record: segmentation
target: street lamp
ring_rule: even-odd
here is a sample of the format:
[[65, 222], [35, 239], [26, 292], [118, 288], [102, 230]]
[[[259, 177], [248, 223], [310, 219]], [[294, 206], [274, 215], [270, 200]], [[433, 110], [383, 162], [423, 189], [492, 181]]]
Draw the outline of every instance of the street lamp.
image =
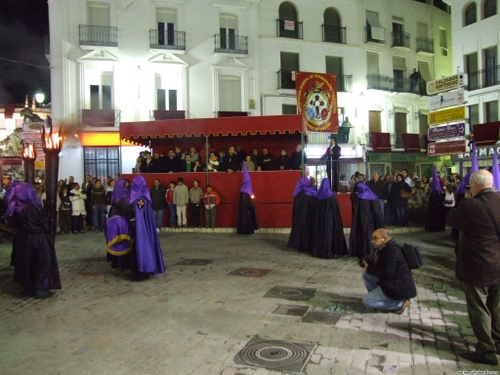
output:
[[36, 94], [35, 92], [34, 98], [35, 96], [35, 100], [39, 105], [43, 105], [41, 104], [43, 103], [45, 99], [45, 95], [43, 93], [39, 92], [37, 92]]

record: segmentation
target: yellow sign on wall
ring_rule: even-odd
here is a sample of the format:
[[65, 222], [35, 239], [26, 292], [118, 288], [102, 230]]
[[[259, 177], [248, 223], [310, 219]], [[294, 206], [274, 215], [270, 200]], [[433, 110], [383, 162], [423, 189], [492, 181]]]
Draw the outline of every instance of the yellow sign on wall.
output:
[[464, 120], [466, 117], [466, 107], [458, 107], [449, 109], [435, 112], [431, 112], [428, 117], [428, 124], [433, 125], [450, 122]]

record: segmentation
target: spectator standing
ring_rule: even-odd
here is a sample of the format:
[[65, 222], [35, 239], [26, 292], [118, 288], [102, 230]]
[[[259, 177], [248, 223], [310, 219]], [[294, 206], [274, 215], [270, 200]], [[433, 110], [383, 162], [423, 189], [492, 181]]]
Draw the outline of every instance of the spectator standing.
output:
[[109, 185], [106, 189], [105, 195], [106, 197], [106, 213], [109, 217], [111, 210], [112, 202], [112, 198], [115, 182], [116, 184], [116, 180], [115, 179], [111, 179], [109, 183]]
[[291, 170], [291, 160], [289, 156], [287, 154], [285, 149], [282, 149], [280, 153], [280, 156], [277, 161], [278, 165], [280, 170]]
[[200, 219], [201, 211], [201, 204], [203, 199], [203, 195], [204, 195], [203, 191], [199, 186], [199, 181], [194, 179], [193, 183], [193, 187], [189, 191], [189, 198], [191, 217], [191, 227], [201, 227], [201, 217]]
[[208, 171], [211, 172], [217, 172], [219, 168], [219, 161], [216, 156], [215, 153], [216, 152], [210, 152], [210, 155], [208, 161]]
[[184, 172], [193, 172], [195, 163], [191, 160], [191, 155], [186, 153], [184, 163]]
[[274, 155], [271, 153], [269, 153], [268, 149], [264, 147], [262, 150], [262, 154], [259, 158], [258, 165], [262, 171], [271, 171], [275, 169], [275, 160], [276, 162]]
[[153, 215], [157, 233], [159, 233], [161, 229], [163, 222], [164, 211], [166, 207], [165, 197], [166, 195], [166, 191], [165, 187], [161, 186], [160, 180], [155, 178], [153, 186], [150, 190], [150, 194], [152, 205]]
[[373, 174], [373, 178], [367, 182], [367, 185], [377, 197], [378, 202], [380, 206], [382, 215], [382, 219], [384, 222], [384, 209], [387, 202], [388, 196], [389, 195], [384, 182], [380, 177], [380, 175], [376, 170]]
[[241, 161], [237, 153], [236, 152], [234, 147], [229, 147], [228, 151], [228, 155], [226, 156], [225, 160], [227, 167], [227, 173], [231, 173], [242, 170], [241, 169]]
[[244, 162], [246, 166], [248, 171], [255, 171], [255, 164], [252, 162], [250, 154], [249, 156], [248, 154]]
[[176, 206], [174, 203], [174, 197], [175, 183], [174, 181], [170, 181], [169, 185], [169, 189], [166, 190], [165, 201], [168, 206], [169, 210], [169, 221], [170, 227], [174, 228], [176, 227], [177, 217], [176, 210]]
[[186, 208], [189, 202], [189, 192], [187, 187], [184, 183], [183, 177], [179, 177], [177, 181], [177, 185], [174, 191], [173, 200], [176, 207], [178, 221], [177, 223], [179, 227], [187, 227], [187, 223]]
[[500, 238], [500, 195], [493, 187], [493, 177], [491, 173], [485, 170], [479, 170], [472, 174], [470, 181], [470, 190], [468, 194], [471, 199], [463, 199], [458, 208], [451, 211], [447, 220], [448, 224], [460, 231], [457, 251], [456, 278], [462, 282], [462, 286], [465, 294], [469, 319], [477, 340], [474, 352], [461, 354], [462, 357], [475, 363], [481, 363], [493, 366], [499, 365], [496, 353], [500, 353], [500, 252], [499, 248]]
[[225, 172], [226, 172], [228, 168], [225, 151], [222, 150], [219, 152], [219, 156], [218, 160], [219, 164], [218, 171]]
[[294, 170], [300, 170], [302, 166], [302, 164], [306, 165], [307, 163], [307, 157], [302, 149], [302, 145], [297, 143], [296, 150], [292, 152], [291, 157], [291, 168]]
[[81, 233], [85, 233], [84, 226], [84, 217], [87, 213], [85, 209], [85, 200], [87, 196], [80, 187], [79, 183], [74, 183], [73, 188], [70, 193], [70, 198], [72, 205], [72, 233], [75, 234], [79, 232]]
[[60, 233], [70, 233], [72, 228], [71, 222], [72, 218], [72, 207], [67, 186], [62, 186], [62, 191], [60, 195], [61, 204], [59, 214]]
[[206, 192], [204, 193], [203, 200], [205, 206], [205, 210], [206, 228], [216, 228], [216, 207], [220, 202], [220, 198], [218, 194], [212, 189], [211, 185], [207, 185]]
[[106, 197], [105, 190], [101, 183], [101, 180], [97, 179], [94, 187], [92, 190], [90, 199], [93, 211], [93, 223], [95, 232], [100, 231], [104, 231], [104, 213], [106, 205]]

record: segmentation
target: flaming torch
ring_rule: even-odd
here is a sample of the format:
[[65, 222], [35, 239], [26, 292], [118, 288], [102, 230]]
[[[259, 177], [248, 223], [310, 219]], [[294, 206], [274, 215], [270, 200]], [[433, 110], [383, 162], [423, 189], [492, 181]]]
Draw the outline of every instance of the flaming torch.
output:
[[23, 143], [22, 147], [22, 159], [24, 163], [25, 181], [29, 183], [34, 184], [35, 175], [34, 170], [34, 164], [36, 159], [36, 155], [35, 144]]
[[46, 134], [45, 127], [43, 128], [42, 137], [42, 147], [45, 153], [46, 197], [46, 205], [50, 214], [50, 235], [54, 241], [57, 227], [56, 218], [57, 190], [59, 161], [59, 154], [62, 147], [62, 139], [61, 135], [62, 127], [60, 128], [58, 133], [53, 133], [53, 128], [51, 123], [49, 120], [50, 132]]

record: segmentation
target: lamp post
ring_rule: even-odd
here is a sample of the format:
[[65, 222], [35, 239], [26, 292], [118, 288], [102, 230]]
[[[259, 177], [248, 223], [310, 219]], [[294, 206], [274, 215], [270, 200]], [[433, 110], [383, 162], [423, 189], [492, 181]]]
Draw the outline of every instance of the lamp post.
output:
[[36, 159], [36, 155], [35, 144], [23, 143], [22, 148], [22, 158], [24, 165], [25, 178], [25, 182], [31, 183], [33, 186], [35, 178], [35, 172], [34, 164]]
[[43, 129], [41, 141], [42, 141], [42, 147], [45, 153], [46, 197], [46, 205], [50, 213], [49, 229], [52, 240], [55, 240], [56, 228], [57, 228], [56, 217], [57, 191], [58, 178], [59, 156], [62, 146], [62, 139], [61, 135], [62, 127], [60, 128], [58, 133], [53, 133], [53, 129], [51, 121], [49, 119], [50, 132], [46, 133], [44, 126]]
[[36, 92], [34, 96], [36, 103], [38, 103], [39, 106], [43, 104], [45, 97], [46, 96], [42, 93], [40, 92]]

